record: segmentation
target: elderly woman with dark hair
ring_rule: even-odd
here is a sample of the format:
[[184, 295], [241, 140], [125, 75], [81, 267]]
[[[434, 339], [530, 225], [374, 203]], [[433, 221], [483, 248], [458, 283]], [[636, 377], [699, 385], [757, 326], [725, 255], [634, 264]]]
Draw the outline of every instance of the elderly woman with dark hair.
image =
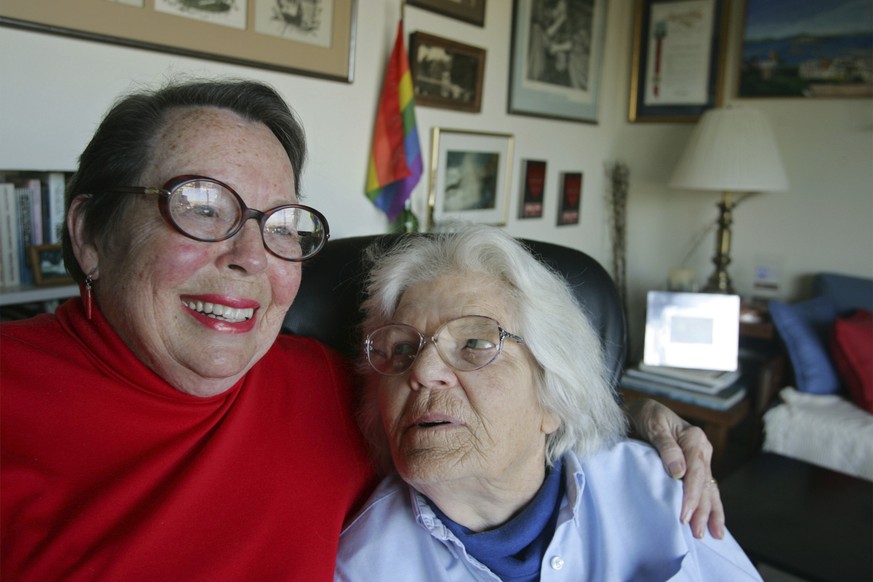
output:
[[653, 448], [625, 439], [625, 421], [606, 378], [599, 340], [560, 276], [548, 270], [512, 238], [495, 228], [468, 226], [436, 238], [414, 237], [385, 254], [377, 253], [365, 306], [365, 352], [370, 373], [361, 422], [376, 451], [389, 453], [397, 474], [386, 478], [341, 537], [336, 580], [702, 580], [759, 580], [755, 569], [733, 539], [696, 538], [678, 519], [682, 486], [664, 473]]

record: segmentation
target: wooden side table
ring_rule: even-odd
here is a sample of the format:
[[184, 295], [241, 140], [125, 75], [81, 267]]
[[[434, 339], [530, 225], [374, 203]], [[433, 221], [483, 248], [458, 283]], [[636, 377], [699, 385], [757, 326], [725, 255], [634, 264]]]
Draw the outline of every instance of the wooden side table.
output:
[[621, 386], [620, 391], [623, 397], [627, 401], [644, 398], [655, 400], [665, 405], [681, 417], [699, 422], [713, 446], [713, 456], [712, 463], [714, 472], [718, 472], [720, 464], [726, 450], [729, 430], [747, 417], [750, 408], [749, 399], [745, 397], [732, 407], [725, 410], [719, 410], [698, 405], [688, 402], [671, 399], [666, 397], [642, 392]]

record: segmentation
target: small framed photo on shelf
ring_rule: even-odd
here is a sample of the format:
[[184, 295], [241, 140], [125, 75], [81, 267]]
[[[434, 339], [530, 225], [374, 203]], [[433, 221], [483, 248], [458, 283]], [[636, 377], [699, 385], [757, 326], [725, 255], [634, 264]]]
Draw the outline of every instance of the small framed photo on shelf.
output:
[[578, 224], [579, 219], [583, 182], [583, 174], [578, 172], [566, 172], [561, 174], [561, 191], [557, 222], [558, 226]]
[[522, 164], [522, 183], [521, 200], [518, 218], [522, 219], [529, 218], [540, 218], [543, 214], [543, 208], [547, 163], [541, 160], [525, 160]]
[[64, 264], [61, 244], [50, 244], [48, 245], [34, 245], [30, 247], [30, 257], [35, 286], [51, 285], [70, 284], [74, 281], [67, 271]]
[[425, 33], [415, 32], [410, 35], [410, 63], [414, 89], [414, 96], [416, 105], [435, 107], [470, 112], [480, 112], [486, 55], [486, 50]]
[[605, 29], [606, 0], [564, 1], [549, 3], [538, 0], [514, 0], [513, 16], [509, 99], [508, 109], [510, 113], [597, 123], [598, 103], [597, 97], [600, 89]]
[[484, 26], [486, 4], [486, 0], [464, 0], [462, 3], [457, 0], [405, 0], [407, 4], [421, 8], [482, 27]]
[[432, 230], [445, 221], [465, 221], [496, 225], [506, 224], [514, 140], [513, 135], [507, 134], [433, 128], [432, 133], [427, 230]]
[[723, 97], [725, 50], [727, 40], [728, 0], [636, 0], [634, 15], [632, 62], [628, 117], [631, 122], [696, 122], [705, 111], [721, 104]]

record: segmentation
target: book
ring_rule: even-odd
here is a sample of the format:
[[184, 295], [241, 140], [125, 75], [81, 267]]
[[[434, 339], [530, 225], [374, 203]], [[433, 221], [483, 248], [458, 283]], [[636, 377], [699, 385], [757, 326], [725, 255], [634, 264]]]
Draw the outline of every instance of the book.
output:
[[729, 386], [711, 394], [686, 389], [663, 383], [646, 381], [631, 375], [625, 374], [620, 382], [620, 386], [644, 393], [663, 397], [717, 410], [726, 410], [734, 406], [746, 396], [747, 392], [745, 384], [739, 379]]
[[47, 185], [47, 195], [45, 201], [44, 215], [46, 219], [44, 243], [48, 244], [56, 244], [62, 242], [62, 235], [65, 218], [65, 198], [66, 178], [64, 174], [60, 172], [52, 172], [48, 174]]
[[0, 254], [2, 254], [2, 282], [5, 287], [11, 287], [20, 285], [19, 256], [19, 236], [17, 198], [15, 185], [11, 183], [1, 183], [0, 188], [0, 228]]
[[683, 381], [695, 386], [718, 389], [728, 386], [738, 379], [741, 373], [739, 368], [731, 371], [678, 368], [666, 366], [651, 365], [640, 362], [637, 367], [639, 372], [647, 377], [660, 378]]
[[14, 189], [17, 201], [16, 209], [18, 225], [18, 251], [19, 285], [31, 285], [34, 281], [29, 256], [29, 248], [36, 243], [35, 238], [33, 213], [35, 212], [31, 190], [27, 185]]

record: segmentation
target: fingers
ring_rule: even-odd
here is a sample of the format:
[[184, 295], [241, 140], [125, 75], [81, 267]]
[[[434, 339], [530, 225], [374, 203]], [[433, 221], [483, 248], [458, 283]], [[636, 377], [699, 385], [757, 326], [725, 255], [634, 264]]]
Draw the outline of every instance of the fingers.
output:
[[[707, 486], [712, 478], [711, 467], [712, 447], [701, 429], [690, 425], [678, 436], [678, 442], [684, 453], [687, 467], [683, 480], [684, 488], [681, 516], [683, 523], [691, 523], [696, 516], [698, 526], [707, 522], [713, 505], [711, 496]], [[692, 526], [694, 533], [702, 535], [702, 529], [696, 529]]]
[[723, 539], [724, 535], [724, 512], [717, 483], [713, 478], [704, 487], [700, 503], [694, 512], [690, 522], [690, 526], [693, 534], [696, 538], [702, 538], [708, 526], [711, 535], [717, 539]]

